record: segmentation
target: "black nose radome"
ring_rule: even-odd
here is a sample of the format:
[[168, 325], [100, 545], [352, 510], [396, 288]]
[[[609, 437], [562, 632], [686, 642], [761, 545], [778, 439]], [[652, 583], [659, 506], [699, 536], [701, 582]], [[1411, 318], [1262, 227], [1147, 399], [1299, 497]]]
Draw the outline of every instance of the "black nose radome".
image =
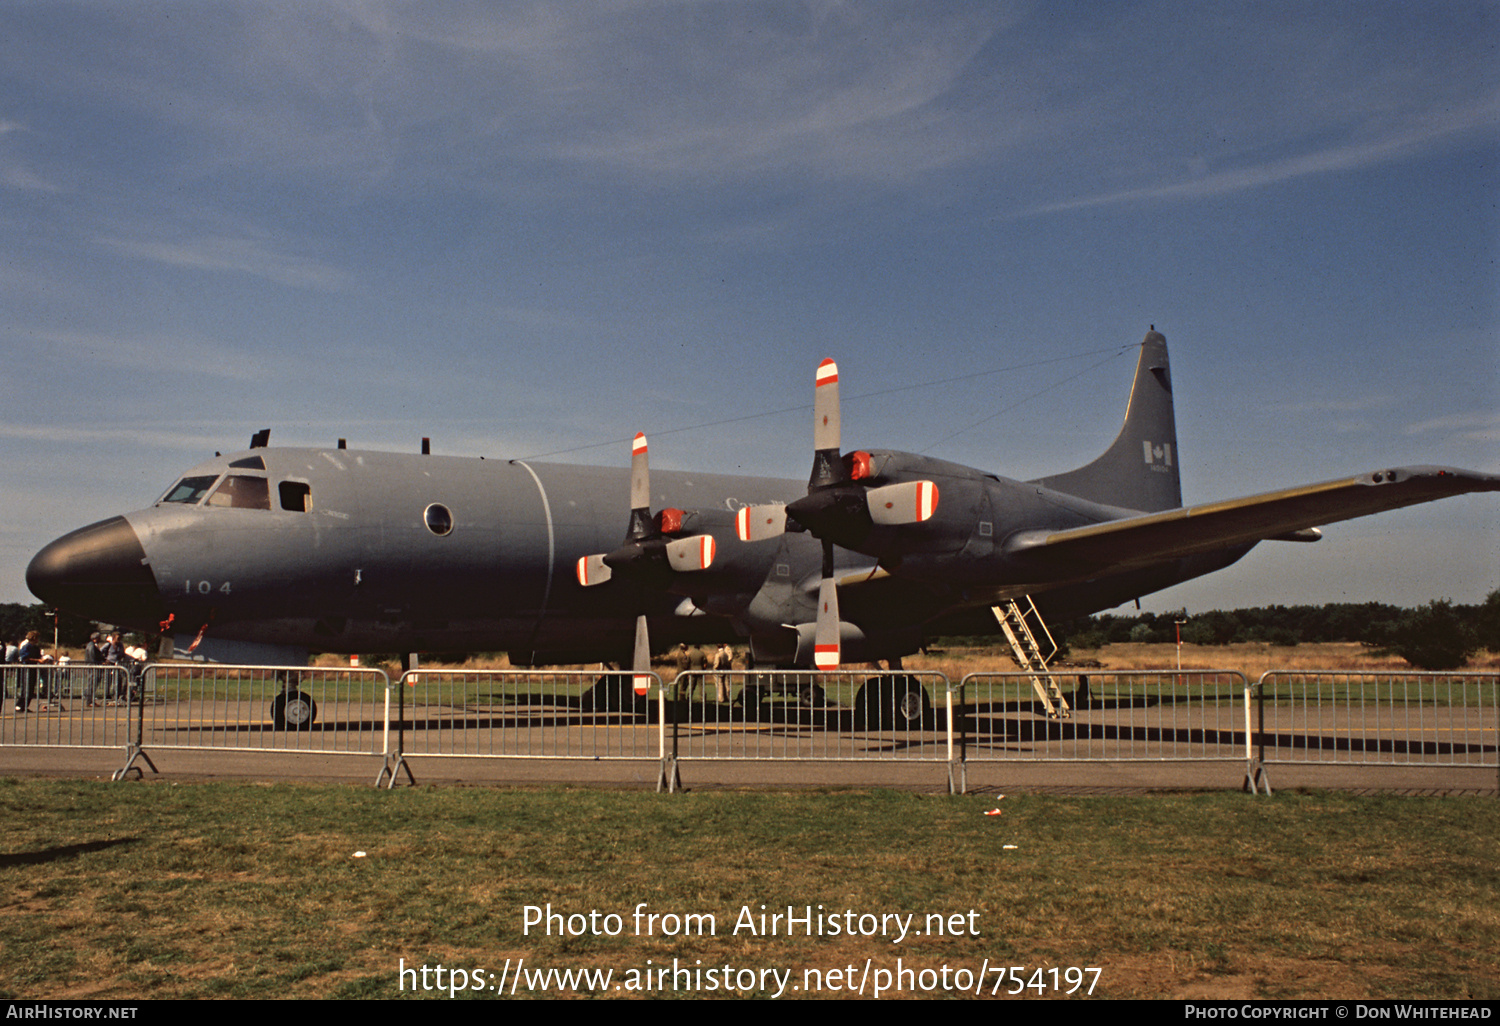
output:
[[50, 543], [33, 558], [26, 571], [27, 587], [43, 602], [89, 618], [124, 626], [154, 627], [165, 614], [152, 571], [136, 533], [124, 517], [116, 517], [78, 529]]

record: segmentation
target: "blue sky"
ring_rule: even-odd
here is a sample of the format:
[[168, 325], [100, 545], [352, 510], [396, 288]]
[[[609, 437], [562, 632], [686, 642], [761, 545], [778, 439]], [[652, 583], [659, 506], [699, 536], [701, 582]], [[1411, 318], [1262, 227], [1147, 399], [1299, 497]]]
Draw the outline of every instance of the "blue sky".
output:
[[[1500, 8], [1493, 3], [734, 3], [10, 2], [0, 8], [0, 448], [0, 601], [30, 601], [22, 575], [32, 553], [65, 530], [151, 503], [180, 470], [269, 426], [274, 443], [416, 450], [424, 434], [438, 453], [626, 464], [631, 434], [651, 433], [653, 465], [805, 477], [812, 370], [824, 355], [841, 362], [846, 444], [922, 451], [1022, 479], [1068, 469], [1094, 457], [1119, 428], [1136, 344], [1153, 323], [1171, 344], [1185, 499], [1204, 502], [1402, 464], [1439, 463], [1500, 473], [1500, 146]], [[1477, 601], [1500, 584], [1500, 500], [1482, 494], [1333, 526], [1317, 546], [1264, 545], [1233, 569], [1147, 600], [1156, 609], [1338, 601]]]

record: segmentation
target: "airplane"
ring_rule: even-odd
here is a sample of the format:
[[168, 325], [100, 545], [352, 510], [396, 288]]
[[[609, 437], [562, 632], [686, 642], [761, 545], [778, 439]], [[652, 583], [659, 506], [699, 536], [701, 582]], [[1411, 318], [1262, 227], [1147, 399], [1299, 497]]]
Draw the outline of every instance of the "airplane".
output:
[[1026, 482], [910, 452], [841, 450], [837, 365], [825, 360], [815, 375], [814, 467], [808, 482], [681, 472], [649, 475], [645, 437], [634, 440], [632, 470], [465, 457], [268, 446], [268, 432], [257, 432], [247, 450], [220, 455], [188, 470], [151, 506], [75, 530], [44, 547], [27, 566], [27, 587], [45, 603], [124, 628], [164, 634], [178, 654], [237, 663], [303, 666], [309, 653], [506, 651], [516, 667], [608, 662], [642, 673], [654, 645], [748, 643], [756, 666], [818, 668], [888, 659], [893, 669], [934, 635], [997, 633], [1002, 605], [1030, 597], [1041, 618], [1084, 616], [1229, 566], [1262, 541], [1316, 542], [1321, 525], [1470, 492], [1500, 490], [1500, 476], [1431, 465], [1395, 467], [1223, 501], [1183, 507], [1167, 341], [1153, 326], [1141, 344], [1124, 425], [1100, 458], [1073, 470]]

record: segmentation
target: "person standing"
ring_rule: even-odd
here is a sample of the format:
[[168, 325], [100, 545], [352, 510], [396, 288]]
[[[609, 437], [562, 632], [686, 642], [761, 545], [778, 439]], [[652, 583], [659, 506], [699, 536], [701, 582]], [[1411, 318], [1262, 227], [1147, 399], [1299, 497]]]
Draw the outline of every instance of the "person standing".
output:
[[101, 693], [101, 680], [105, 671], [102, 668], [105, 662], [105, 653], [102, 645], [103, 635], [99, 632], [93, 632], [84, 649], [85, 675], [85, 708], [90, 708], [103, 702], [104, 697]]
[[[20, 713], [28, 713], [31, 700], [35, 694], [37, 670], [24, 668], [18, 673], [18, 679], [15, 712]], [[39, 665], [42, 661], [42, 654], [39, 631], [29, 631], [18, 647], [15, 661], [24, 667]], [[44, 699], [41, 708], [47, 709]]]
[[713, 660], [713, 668], [715, 675], [716, 701], [721, 704], [730, 701], [731, 683], [730, 672], [733, 662], [733, 654], [727, 643], [720, 643]]

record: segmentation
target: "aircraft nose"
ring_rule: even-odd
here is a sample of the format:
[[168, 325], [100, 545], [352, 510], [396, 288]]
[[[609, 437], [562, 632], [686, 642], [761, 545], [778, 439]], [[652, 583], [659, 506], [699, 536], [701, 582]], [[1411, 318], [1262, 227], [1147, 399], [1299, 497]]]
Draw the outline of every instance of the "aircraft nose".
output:
[[31, 560], [26, 573], [27, 587], [44, 602], [93, 619], [123, 626], [155, 626], [166, 614], [146, 554], [135, 531], [124, 517], [115, 517], [78, 529], [48, 544]]

